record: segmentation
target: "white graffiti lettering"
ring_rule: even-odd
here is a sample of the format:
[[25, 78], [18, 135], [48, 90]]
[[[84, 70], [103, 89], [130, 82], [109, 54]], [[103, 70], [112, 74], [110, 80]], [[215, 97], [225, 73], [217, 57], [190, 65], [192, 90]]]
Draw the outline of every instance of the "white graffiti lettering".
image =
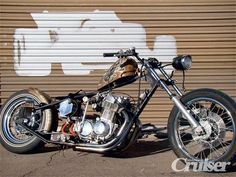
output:
[[62, 69], [65, 75], [87, 75], [92, 71], [98, 69], [107, 69], [116, 60], [113, 58], [103, 58], [103, 53], [108, 52], [115, 52], [121, 49], [125, 49], [135, 47], [142, 57], [157, 57], [160, 61], [165, 62], [171, 61], [174, 56], [176, 56], [176, 41], [174, 37], [170, 35], [162, 35], [155, 38], [153, 50], [149, 49], [146, 42], [146, 33], [141, 24], [131, 23], [123, 23], [117, 16], [114, 11], [99, 11], [97, 10], [92, 12], [70, 13], [51, 13], [47, 12], [39, 13], [32, 13], [31, 15], [37, 25], [38, 28], [20, 28], [15, 30], [14, 39], [14, 66], [16, 73], [20, 76], [48, 76], [51, 72], [51, 63], [59, 63], [62, 65]]

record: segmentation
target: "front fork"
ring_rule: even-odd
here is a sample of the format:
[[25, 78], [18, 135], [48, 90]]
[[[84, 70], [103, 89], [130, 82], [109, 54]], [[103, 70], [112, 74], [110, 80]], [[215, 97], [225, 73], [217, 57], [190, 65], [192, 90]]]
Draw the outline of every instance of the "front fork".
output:
[[[176, 95], [172, 93], [170, 89], [169, 89], [167, 85], [160, 77], [154, 69], [147, 63], [146, 62], [147, 68], [152, 76], [156, 81], [160, 83], [161, 87], [166, 91], [170, 98], [179, 109], [187, 120], [188, 120], [197, 135], [204, 133], [203, 132], [203, 130], [201, 126], [187, 110], [185, 106], [182, 103], [177, 97]], [[171, 84], [176, 92], [179, 96], [183, 96], [183, 94], [176, 85], [172, 81], [167, 74], [163, 68], [159, 68], [160, 71], [164, 76], [167, 80], [167, 81], [173, 83]]]

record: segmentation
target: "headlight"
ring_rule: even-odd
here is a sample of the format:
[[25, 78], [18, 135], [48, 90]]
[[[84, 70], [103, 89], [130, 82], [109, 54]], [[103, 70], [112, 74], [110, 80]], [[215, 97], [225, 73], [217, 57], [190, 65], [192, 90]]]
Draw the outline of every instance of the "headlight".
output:
[[189, 55], [182, 55], [178, 56], [173, 59], [172, 66], [177, 70], [187, 70], [191, 68], [192, 60], [191, 56]]

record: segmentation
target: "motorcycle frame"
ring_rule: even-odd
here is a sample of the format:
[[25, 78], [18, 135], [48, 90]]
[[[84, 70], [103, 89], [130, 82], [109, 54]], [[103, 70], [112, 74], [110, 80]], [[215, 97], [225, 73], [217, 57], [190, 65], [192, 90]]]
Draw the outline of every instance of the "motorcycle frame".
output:
[[[149, 62], [149, 60], [143, 59], [139, 57], [138, 53], [134, 52], [133, 55], [145, 68], [151, 78], [151, 82], [149, 83], [152, 87], [151, 90], [145, 97], [141, 102], [135, 112], [133, 118], [135, 119], [139, 118], [140, 115], [151, 98], [152, 96], [156, 91], [159, 86], [160, 86], [165, 90], [169, 97], [179, 109], [191, 124], [192, 128], [196, 130], [196, 133], [201, 133], [202, 129], [200, 125], [192, 116], [187, 110], [185, 106], [181, 103], [180, 99], [176, 96], [182, 97], [184, 95], [183, 94], [172, 79], [171, 79], [163, 68], [162, 64], [159, 61], [156, 67], [157, 68], [153, 68]], [[72, 99], [76, 99], [81, 100], [84, 96], [91, 97], [97, 94], [99, 92], [77, 93], [79, 92], [75, 93], [75, 94], [71, 93], [67, 96], [59, 97], [55, 97], [60, 101], [56, 101], [49, 104], [42, 104], [35, 108], [35, 111], [49, 109], [56, 105], [60, 104], [63, 100], [70, 98]], [[155, 69], [158, 69], [162, 74], [165, 78], [165, 80], [161, 78], [158, 74]], [[177, 95], [170, 90], [168, 86], [171, 85], [177, 94]]]

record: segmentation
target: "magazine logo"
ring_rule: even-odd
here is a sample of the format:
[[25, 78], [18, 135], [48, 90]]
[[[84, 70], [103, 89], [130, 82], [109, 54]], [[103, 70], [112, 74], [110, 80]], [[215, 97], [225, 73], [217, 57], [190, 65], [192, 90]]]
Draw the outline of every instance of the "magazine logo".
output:
[[[207, 159], [204, 161], [198, 162], [194, 161], [190, 161], [184, 158], [176, 158], [172, 163], [171, 168], [176, 172], [186, 172], [190, 171], [199, 172], [222, 172], [226, 171], [226, 166], [230, 165], [232, 163], [228, 162], [216, 162], [208, 161], [208, 159]], [[180, 168], [177, 168], [178, 164], [180, 163], [184, 164], [182, 162], [186, 163], [185, 164], [185, 166]]]

